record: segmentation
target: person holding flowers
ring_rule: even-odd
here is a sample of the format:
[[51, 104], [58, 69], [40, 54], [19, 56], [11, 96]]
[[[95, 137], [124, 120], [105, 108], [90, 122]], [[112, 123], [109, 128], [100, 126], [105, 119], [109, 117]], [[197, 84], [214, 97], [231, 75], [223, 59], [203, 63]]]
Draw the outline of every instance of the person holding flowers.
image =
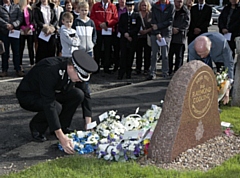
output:
[[223, 99], [223, 103], [226, 104], [229, 102], [229, 94], [231, 86], [233, 82], [234, 73], [233, 75], [234, 67], [234, 61], [232, 56], [232, 52], [229, 46], [227, 41], [222, 34], [214, 32], [209, 32], [203, 34], [195, 39], [192, 43], [190, 43], [188, 47], [189, 51], [189, 61], [196, 60], [200, 60], [206, 64], [210, 67], [213, 68], [213, 61], [215, 64], [219, 73], [222, 64], [226, 69], [227, 67], [229, 82], [230, 84]]
[[[98, 67], [96, 62], [86, 53], [82, 50], [77, 50], [73, 52], [72, 56], [67, 59], [62, 57], [54, 57], [46, 58], [38, 62], [26, 75], [19, 85], [16, 92], [16, 96], [21, 107], [29, 111], [38, 113], [30, 120], [29, 125], [32, 137], [36, 141], [43, 142], [47, 140], [45, 133], [48, 128], [55, 134], [66, 153], [70, 154], [74, 154], [74, 147], [71, 139], [68, 138], [65, 134], [73, 132], [73, 130], [69, 128], [71, 124], [73, 116], [75, 113], [79, 105], [82, 105], [82, 110], [86, 125], [91, 122], [91, 98], [85, 94], [87, 89], [86, 83], [90, 78], [91, 73], [97, 71]], [[81, 83], [78, 87], [74, 87], [75, 83]]]

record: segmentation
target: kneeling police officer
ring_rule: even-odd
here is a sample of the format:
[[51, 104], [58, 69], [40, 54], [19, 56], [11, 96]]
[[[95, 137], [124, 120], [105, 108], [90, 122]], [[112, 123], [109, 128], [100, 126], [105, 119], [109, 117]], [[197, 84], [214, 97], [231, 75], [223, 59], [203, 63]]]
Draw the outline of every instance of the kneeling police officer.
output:
[[94, 59], [82, 50], [73, 51], [72, 58], [52, 57], [44, 59], [35, 65], [27, 74], [23, 79], [17, 89], [16, 94], [18, 100], [21, 107], [32, 112], [39, 112], [31, 119], [29, 126], [33, 139], [37, 141], [45, 141], [47, 140], [44, 134], [49, 126], [50, 132], [55, 132], [56, 137], [58, 138], [65, 152], [69, 154], [74, 154], [74, 149], [73, 144], [69, 138], [64, 134], [72, 131], [68, 128], [71, 124], [73, 115], [80, 104], [82, 105], [82, 110], [86, 125], [91, 122], [92, 109], [91, 108], [91, 98], [87, 82], [89, 79], [91, 73], [97, 71], [98, 67]]

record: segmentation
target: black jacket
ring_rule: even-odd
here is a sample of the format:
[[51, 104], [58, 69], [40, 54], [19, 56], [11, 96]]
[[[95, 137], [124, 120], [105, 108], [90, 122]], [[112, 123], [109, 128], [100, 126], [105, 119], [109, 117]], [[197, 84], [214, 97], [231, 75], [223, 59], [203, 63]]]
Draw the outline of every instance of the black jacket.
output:
[[228, 16], [230, 13], [231, 5], [230, 3], [226, 6], [225, 6], [219, 17], [218, 21], [218, 25], [220, 33], [222, 33], [222, 29], [226, 29], [230, 32], [228, 33], [232, 33], [231, 40], [234, 40], [236, 36], [239, 36], [240, 34], [240, 3], [237, 4], [235, 9], [234, 9], [229, 22], [227, 26]]
[[171, 44], [172, 43], [183, 44], [185, 44], [187, 32], [189, 27], [190, 21], [190, 12], [185, 5], [184, 5], [180, 11], [181, 13], [177, 16], [175, 15], [179, 13], [175, 13], [175, 14], [173, 22], [173, 27], [179, 29], [179, 32], [176, 34], [172, 34]]
[[129, 33], [130, 37], [134, 38], [132, 39], [137, 39], [137, 35], [140, 29], [141, 25], [141, 20], [139, 14], [137, 12], [133, 12], [130, 18], [130, 28], [128, 28], [128, 11], [127, 13], [123, 13], [120, 17], [118, 27], [118, 29], [121, 34], [121, 38], [123, 38], [127, 40], [124, 36], [124, 35], [126, 32]]
[[13, 25], [14, 29], [19, 30], [20, 28], [20, 24], [21, 24], [23, 20], [23, 16], [21, 11], [18, 5], [14, 4], [12, 4], [11, 3], [9, 12], [2, 6], [4, 5], [0, 5], [0, 33], [6, 35], [8, 35], [9, 31], [6, 27], [6, 26], [8, 23]]
[[[34, 11], [34, 17], [37, 27], [37, 34], [41, 34], [40, 33], [42, 29], [44, 24], [45, 24], [44, 22], [43, 15], [41, 11], [41, 1], [37, 3], [35, 8]], [[50, 24], [55, 27], [56, 30], [57, 28], [58, 23], [54, 8], [54, 4], [53, 3], [49, 3], [50, 8], [51, 16]]]
[[199, 10], [199, 4], [198, 4], [194, 6], [193, 6], [190, 11], [191, 15], [191, 20], [189, 30], [189, 35], [191, 35], [196, 36], [193, 33], [195, 28], [200, 28], [201, 30], [200, 34], [208, 32], [208, 28], [211, 20], [212, 13], [212, 9], [209, 5], [205, 4], [204, 5], [202, 10]]
[[154, 35], [161, 34], [161, 36], [165, 38], [166, 41], [170, 43], [170, 41], [172, 34], [172, 27], [173, 19], [175, 11], [175, 9], [174, 5], [170, 3], [166, 4], [166, 6], [164, 10], [162, 11], [160, 8], [160, 1], [156, 2], [158, 3], [153, 4], [152, 9], [152, 17], [151, 24], [155, 24], [159, 27], [158, 28], [157, 30], [152, 30], [151, 34]]
[[[43, 102], [43, 109], [47, 119], [51, 124], [48, 124], [54, 127], [49, 130], [55, 130], [61, 127], [57, 110], [55, 106], [56, 96], [55, 98], [56, 93], [63, 93], [73, 88], [75, 83], [72, 82], [68, 83], [68, 77], [67, 68], [68, 62], [66, 58], [58, 57], [50, 57], [42, 60], [33, 67], [23, 79], [17, 89], [16, 95], [19, 101], [20, 105], [29, 105], [28, 100], [28, 95], [36, 95], [37, 99], [39, 96]], [[88, 116], [91, 117], [91, 100], [89, 92], [87, 86], [85, 82], [76, 82], [77, 88], [81, 89], [85, 93], [85, 97], [82, 104], [83, 112], [84, 117]], [[71, 102], [70, 100], [65, 102]]]
[[[35, 23], [34, 20], [33, 14], [33, 10], [29, 8], [27, 8], [29, 14], [29, 18], [30, 24], [34, 24]], [[21, 26], [26, 26], [26, 24], [24, 16], [24, 12], [22, 12], [23, 18], [23, 22], [22, 20]]]

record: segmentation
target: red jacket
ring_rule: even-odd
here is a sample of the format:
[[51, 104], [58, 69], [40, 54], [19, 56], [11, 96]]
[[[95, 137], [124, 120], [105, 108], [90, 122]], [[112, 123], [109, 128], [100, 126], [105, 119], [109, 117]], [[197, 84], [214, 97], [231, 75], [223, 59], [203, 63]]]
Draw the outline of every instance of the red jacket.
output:
[[106, 10], [106, 12], [104, 9], [102, 5], [102, 1], [94, 4], [92, 8], [90, 18], [94, 21], [96, 28], [96, 30], [101, 30], [100, 24], [104, 22], [106, 22], [108, 27], [113, 29], [111, 30], [113, 31], [116, 29], [113, 27], [117, 24], [118, 20], [118, 14], [117, 9], [115, 5], [109, 2], [108, 1], [108, 6]]

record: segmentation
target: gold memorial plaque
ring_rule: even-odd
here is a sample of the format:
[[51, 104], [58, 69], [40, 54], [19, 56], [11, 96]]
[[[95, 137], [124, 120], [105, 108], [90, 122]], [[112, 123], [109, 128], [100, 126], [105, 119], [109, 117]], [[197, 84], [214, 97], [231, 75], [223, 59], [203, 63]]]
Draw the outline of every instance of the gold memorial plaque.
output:
[[190, 86], [189, 99], [189, 104], [190, 112], [193, 117], [197, 119], [199, 119], [205, 116], [205, 115], [208, 111], [212, 103], [214, 95], [214, 93], [213, 89], [215, 84], [215, 80], [212, 78], [211, 74], [207, 71], [201, 71], [193, 80], [193, 81]]

